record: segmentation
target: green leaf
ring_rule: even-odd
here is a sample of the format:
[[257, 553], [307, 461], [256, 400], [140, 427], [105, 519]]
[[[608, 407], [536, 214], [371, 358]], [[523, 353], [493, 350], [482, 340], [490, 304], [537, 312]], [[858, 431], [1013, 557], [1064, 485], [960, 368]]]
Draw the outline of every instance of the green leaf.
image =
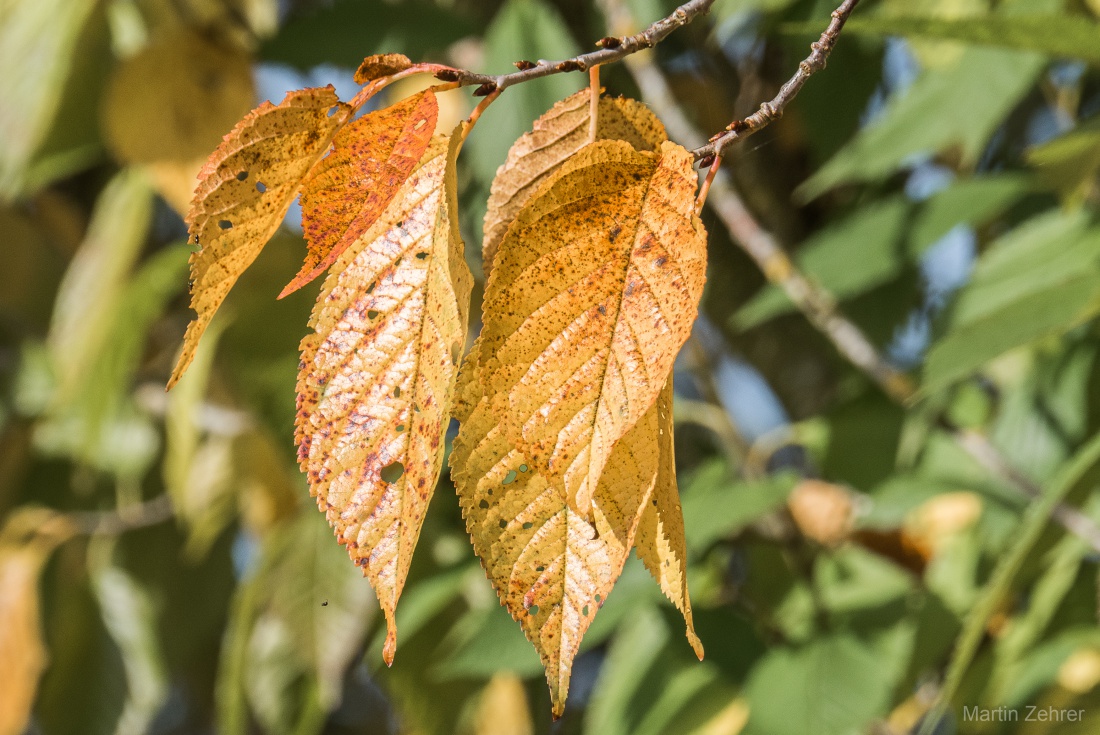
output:
[[845, 33], [900, 36], [904, 37], [959, 41], [963, 43], [1037, 52], [1056, 57], [1078, 58], [1094, 64], [1100, 63], [1100, 25], [1082, 16], [1072, 15], [990, 15], [951, 19], [930, 17], [878, 14], [852, 18], [845, 26]]
[[62, 100], [63, 89], [73, 63], [77, 41], [83, 28], [98, 4], [95, 0], [45, 0], [41, 2], [4, 2], [0, 7], [0, 99], [5, 100], [0, 110], [0, 198], [11, 199], [23, 189], [26, 168], [47, 134]]
[[152, 193], [142, 174], [134, 170], [125, 170], [114, 177], [99, 195], [85, 239], [67, 269], [56, 299], [50, 330], [49, 343], [58, 379], [58, 394], [54, 400], [61, 405], [67, 405], [85, 388], [84, 381], [103, 352], [123, 303], [125, 287], [141, 252], [152, 215]]
[[369, 585], [358, 568], [350, 562], [344, 550], [335, 542], [330, 529], [320, 514], [306, 512], [293, 522], [292, 526], [272, 539], [267, 555], [268, 566], [263, 575], [270, 592], [270, 609], [286, 623], [293, 638], [293, 645], [302, 661], [307, 663], [318, 683], [320, 700], [328, 709], [338, 704], [344, 671], [356, 654], [376, 605]]
[[[126, 702], [115, 731], [117, 735], [144, 735], [168, 696], [168, 677], [156, 631], [157, 611], [149, 592], [127, 573], [118, 567], [108, 564], [104, 564], [93, 572], [93, 584], [103, 615], [104, 623], [121, 653], [126, 675], [128, 693]], [[111, 553], [102, 547], [97, 551]]]
[[[853, 214], [819, 231], [799, 249], [795, 259], [799, 267], [839, 299], [844, 299], [863, 292], [876, 285], [889, 281], [898, 275], [907, 260], [904, 245], [904, 237], [912, 206], [903, 196], [894, 196], [862, 207]], [[763, 290], [735, 315], [735, 325], [741, 329], [748, 329], [776, 316], [793, 310], [794, 306], [780, 288], [770, 286]]]
[[[941, 713], [952, 701], [977, 652], [989, 620], [1007, 593], [1016, 575], [1046, 528], [1053, 510], [1100, 461], [1100, 435], [1094, 437], [1084, 446], [1075, 455], [1045, 487], [1042, 496], [1028, 507], [1016, 530], [1010, 547], [999, 559], [988, 581], [982, 589], [978, 599], [967, 616], [950, 662], [938, 702], [938, 708]], [[938, 718], [928, 717], [922, 735], [929, 732]]]
[[[861, 207], [854, 212], [820, 230], [798, 248], [794, 258], [800, 269], [841, 300], [849, 299], [898, 278], [907, 264], [914, 262], [926, 249], [958, 225], [981, 226], [1034, 188], [1029, 176], [1017, 174], [999, 174], [959, 180], [919, 205], [910, 203], [902, 196], [887, 197]], [[734, 315], [734, 326], [739, 329], [748, 329], [775, 317], [796, 310], [781, 288], [768, 285]]]
[[451, 635], [455, 640], [454, 649], [434, 669], [435, 675], [443, 680], [469, 677], [488, 678], [498, 671], [510, 671], [522, 677], [533, 677], [543, 671], [543, 666], [536, 652], [525, 638], [521, 629], [514, 624], [505, 608], [496, 604], [487, 608], [470, 611], [456, 626]]
[[[469, 580], [471, 570], [480, 566], [465, 566], [439, 573], [406, 588], [402, 595], [401, 603], [396, 613], [399, 647], [404, 646], [403, 642], [413, 637], [429, 623], [432, 619], [456, 600]], [[385, 641], [385, 630], [381, 629], [375, 637], [368, 648], [365, 658], [368, 662], [381, 661], [383, 648]]]
[[1092, 317], [1100, 308], [1100, 229], [1087, 229], [1086, 215], [1054, 213], [1035, 218], [993, 245], [977, 266], [972, 281], [959, 296], [952, 310], [948, 331], [929, 351], [923, 377], [923, 390], [932, 391], [968, 374], [990, 360], [1013, 348], [1025, 345], [1046, 336], [1060, 333]]
[[1092, 119], [1067, 133], [1044, 144], [1030, 150], [1027, 154], [1027, 161], [1035, 169], [1040, 180], [1064, 194], [1070, 194], [1094, 175], [1100, 167], [1100, 119]]
[[960, 179], [935, 194], [920, 206], [910, 226], [907, 245], [910, 254], [916, 257], [938, 241], [952, 229], [960, 225], [975, 227], [984, 225], [1034, 189], [1035, 185], [1030, 175], [1016, 173], [1000, 173]]
[[856, 546], [849, 546], [818, 558], [814, 568], [815, 586], [819, 591], [823, 605], [835, 614], [873, 608], [903, 599], [915, 588], [912, 577], [894, 564], [877, 555]]
[[324, 723], [324, 715], [339, 705], [345, 671], [358, 653], [367, 625], [377, 608], [369, 585], [333, 538], [323, 516], [307, 510], [284, 526], [275, 528], [264, 544], [260, 568], [253, 579], [238, 588], [219, 673], [218, 696], [219, 725], [228, 733], [241, 733], [247, 724], [247, 701], [266, 729], [281, 733], [315, 734]]
[[926, 69], [912, 87], [890, 100], [881, 116], [859, 132], [851, 142], [797, 189], [798, 196], [805, 200], [812, 199], [839, 184], [880, 180], [902, 167], [917, 154], [932, 154], [958, 146], [963, 166], [973, 165], [989, 138], [1008, 113], [1031, 88], [1046, 62], [1039, 54], [970, 47], [951, 67]]
[[878, 653], [873, 646], [848, 633], [834, 633], [817, 638], [802, 647], [775, 647], [756, 668], [747, 686], [751, 715], [744, 735], [845, 735], [864, 731], [871, 720], [885, 713], [894, 683], [889, 673], [894, 664]]
[[895, 468], [898, 448], [905, 416], [904, 410], [875, 391], [835, 407], [829, 418], [829, 443], [823, 462], [825, 477], [847, 483], [861, 490], [869, 490], [892, 474]]
[[186, 525], [189, 533], [187, 554], [192, 558], [200, 558], [231, 519], [236, 504], [235, 481], [233, 470], [232, 437], [218, 434], [205, 439], [198, 420], [205, 400], [218, 343], [229, 320], [219, 313], [207, 331], [205, 339], [198, 346], [194, 360], [188, 372], [168, 395], [164, 424], [165, 451], [162, 463], [163, 479], [179, 519]]
[[756, 482], [739, 482], [732, 479], [724, 463], [714, 462], [697, 470], [685, 487], [682, 496], [682, 507], [689, 550], [694, 556], [720, 538], [734, 535], [755, 521], [783, 505], [793, 486], [796, 478], [789, 474], [779, 474]]
[[638, 609], [613, 640], [600, 671], [600, 677], [592, 698], [585, 712], [585, 732], [595, 735], [630, 735], [633, 731], [630, 727], [637, 719], [636, 694], [646, 681], [663, 648], [670, 638], [668, 628], [659, 614], [651, 606]]

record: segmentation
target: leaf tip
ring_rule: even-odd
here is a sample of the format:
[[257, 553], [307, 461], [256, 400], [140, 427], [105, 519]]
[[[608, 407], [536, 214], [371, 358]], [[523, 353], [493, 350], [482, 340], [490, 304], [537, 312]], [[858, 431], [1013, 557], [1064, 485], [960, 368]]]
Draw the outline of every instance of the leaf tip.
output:
[[277, 300], [281, 300], [286, 297], [299, 290], [304, 283], [299, 283], [300, 278], [296, 277], [293, 281], [287, 284], [276, 297]]
[[311, 268], [311, 263], [307, 261], [296, 276], [284, 287], [277, 297], [278, 301], [292, 294], [311, 282], [327, 268], [336, 259], [330, 255], [320, 263]]
[[688, 628], [687, 635], [688, 641], [699, 661], [704, 661], [704, 649], [701, 641], [693, 629]]
[[395, 656], [397, 643], [396, 628], [394, 617], [392, 612], [386, 611], [387, 634], [383, 650], [383, 659], [387, 667], [391, 667]]

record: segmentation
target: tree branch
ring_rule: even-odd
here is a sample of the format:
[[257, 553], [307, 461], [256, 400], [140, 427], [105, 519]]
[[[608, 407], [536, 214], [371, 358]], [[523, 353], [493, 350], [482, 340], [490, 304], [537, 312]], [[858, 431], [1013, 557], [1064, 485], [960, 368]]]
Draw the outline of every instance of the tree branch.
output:
[[575, 71], [586, 71], [595, 66], [619, 61], [642, 50], [651, 48], [662, 41], [674, 31], [692, 22], [695, 18], [708, 12], [716, 0], [689, 0], [666, 17], [657, 21], [640, 33], [618, 37], [607, 37], [598, 42], [600, 50], [579, 55], [572, 58], [559, 61], [540, 60], [536, 62], [521, 61], [515, 62], [520, 71], [498, 75], [481, 74], [461, 69], [446, 69], [436, 73], [436, 77], [443, 81], [459, 82], [459, 86], [479, 85], [478, 94], [486, 95], [492, 92], [535, 79], [560, 73]]
[[811, 54], [799, 64], [798, 70], [781, 88], [773, 99], [761, 104], [757, 112], [744, 119], [733, 122], [722, 132], [712, 137], [708, 143], [692, 151], [697, 160], [706, 161], [705, 166], [716, 156], [720, 156], [726, 147], [734, 142], [748, 137], [782, 116], [784, 111], [812, 75], [824, 69], [828, 58], [848, 18], [860, 0], [844, 0], [832, 14], [830, 23], [817, 41], [811, 44]]
[[[858, 327], [841, 313], [831, 294], [801, 273], [772, 235], [761, 227], [734, 188], [730, 177], [725, 170], [713, 166], [708, 175], [710, 186], [707, 201], [730, 233], [731, 238], [752, 258], [770, 282], [780, 287], [803, 314], [834, 346], [839, 354], [877, 384], [887, 396], [904, 407], [916, 401], [916, 389], [909, 377], [886, 360]], [[725, 146], [754, 132], [776, 118], [771, 117], [742, 130], [732, 130], [701, 146], [703, 136], [688, 119], [674, 96], [666, 78], [648, 53], [628, 57], [625, 62], [641, 91], [643, 98], [663, 121], [670, 135], [687, 146], [697, 146], [696, 155], [719, 157]], [[1012, 466], [985, 435], [959, 427], [942, 418], [939, 423], [975, 461], [1029, 499], [1041, 497], [1042, 489]], [[858, 0], [844, 0], [810, 57], [770, 104], [774, 108], [777, 100], [781, 100], [780, 111], [791, 101], [811, 74], [822, 68], [845, 21]], [[1073, 506], [1058, 504], [1052, 517], [1065, 529], [1100, 552], [1100, 526]], [[611, 26], [619, 31], [631, 28], [630, 12], [618, 0], [602, 0]], [[724, 140], [716, 150], [713, 145]]]

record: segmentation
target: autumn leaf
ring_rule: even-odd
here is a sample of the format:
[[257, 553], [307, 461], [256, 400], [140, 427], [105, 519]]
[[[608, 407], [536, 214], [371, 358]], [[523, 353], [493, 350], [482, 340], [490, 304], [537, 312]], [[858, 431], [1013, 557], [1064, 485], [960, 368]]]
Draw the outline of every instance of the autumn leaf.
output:
[[[546, 671], [555, 717], [562, 715], [568, 692], [572, 663], [584, 634], [618, 578], [632, 546], [640, 516], [651, 495], [658, 474], [658, 453], [653, 451], [657, 414], [655, 406], [617, 443], [592, 499], [591, 521], [571, 509], [561, 488], [551, 483], [508, 440], [490, 406], [490, 401], [483, 393], [464, 417], [451, 454], [452, 474], [473, 546], [500, 598], [538, 652]], [[481, 385], [476, 379], [464, 378], [460, 389], [466, 398]], [[476, 374], [477, 351], [468, 356], [464, 372]]]
[[173, 387], [192, 361], [198, 341], [238, 277], [248, 268], [280, 224], [308, 172], [329, 147], [333, 136], [350, 114], [352, 108], [340, 102], [331, 86], [290, 92], [278, 106], [267, 101], [239, 122], [204, 164], [187, 219], [191, 240], [201, 248], [191, 256], [191, 307], [198, 313], [187, 329], [182, 350], [167, 387]]
[[[498, 170], [493, 182], [484, 221], [482, 250], [484, 269], [489, 272], [495, 254], [508, 226], [544, 180], [548, 177], [567, 159], [589, 143], [590, 91], [586, 88], [559, 102], [535, 121], [533, 129], [522, 136], [512, 145], [505, 162]], [[634, 99], [601, 97], [598, 104], [596, 139], [624, 140], [638, 150], [657, 151], [667, 138], [664, 126], [644, 104]]]
[[284, 297], [308, 283], [332, 264], [342, 252], [362, 235], [382, 213], [420, 160], [435, 131], [438, 109], [435, 93], [429, 89], [407, 98], [388, 108], [367, 114], [344, 127], [334, 138], [332, 152], [319, 163], [310, 174], [301, 193], [302, 225], [309, 247], [305, 262], [297, 276], [285, 287], [279, 297]]
[[457, 230], [455, 162], [462, 136], [436, 136], [408, 179], [376, 222], [342, 253], [325, 282], [310, 321], [314, 332], [303, 340], [298, 389], [297, 437], [301, 467], [308, 475], [311, 491], [341, 540], [374, 587], [387, 620], [386, 663], [392, 662], [396, 645], [395, 611], [428, 503], [441, 469], [444, 435], [450, 416], [458, 361], [464, 345], [472, 279], [463, 256], [463, 245]]
[[159, 35], [137, 53], [121, 62], [111, 76], [101, 110], [101, 121], [106, 145], [117, 158], [125, 163], [190, 162], [207, 156], [219, 143], [224, 133], [252, 109], [255, 96], [250, 55], [234, 47], [215, 43], [196, 31], [184, 26]]
[[637, 554], [661, 587], [662, 591], [685, 617], [687, 638], [698, 658], [702, 661], [704, 653], [702, 644], [694, 630], [690, 598], [688, 594], [685, 531], [675, 469], [673, 422], [673, 395], [671, 375], [657, 398], [657, 431], [654, 440], [654, 451], [659, 455], [659, 468], [656, 484], [650, 501], [645, 507], [637, 534]]
[[42, 560], [32, 550], [0, 550], [0, 651], [4, 664], [0, 671], [0, 735], [17, 735], [26, 729], [39, 678], [46, 665], [46, 653], [41, 637], [38, 607], [38, 574]]
[[413, 66], [412, 62], [407, 56], [397, 53], [387, 53], [383, 54], [377, 54], [366, 57], [357, 70], [354, 77], [356, 83], [362, 85], [405, 70]]
[[481, 380], [509, 441], [554, 482], [563, 486], [573, 509], [587, 516], [591, 497], [614, 445], [655, 402], [679, 349], [690, 333], [705, 278], [705, 231], [693, 211], [696, 181], [691, 154], [675, 143], [662, 143], [660, 159], [620, 141], [599, 141], [579, 151], [556, 172], [517, 216], [502, 242], [484, 297], [485, 324], [480, 342]]
[[71, 536], [74, 530], [65, 518], [43, 509], [25, 506], [11, 514], [0, 533], [0, 660], [3, 664], [0, 668], [0, 735], [18, 735], [26, 731], [38, 687], [38, 681], [47, 664], [47, 652], [43, 642], [39, 614], [39, 573], [49, 554], [57, 545]]

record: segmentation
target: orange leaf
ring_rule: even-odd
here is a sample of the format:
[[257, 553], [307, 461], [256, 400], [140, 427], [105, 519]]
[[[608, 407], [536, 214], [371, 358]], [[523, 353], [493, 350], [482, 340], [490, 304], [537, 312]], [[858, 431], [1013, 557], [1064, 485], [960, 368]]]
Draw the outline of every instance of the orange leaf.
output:
[[585, 147], [553, 174], [514, 220], [503, 241], [485, 292], [485, 324], [481, 340], [481, 379], [510, 442], [553, 481], [562, 485], [574, 510], [587, 516], [590, 500], [614, 445], [655, 402], [680, 347], [690, 333], [705, 279], [705, 231], [693, 210], [697, 180], [690, 153], [674, 143], [663, 143], [660, 160], [621, 141], [604, 140]]
[[657, 411], [652, 408], [616, 445], [592, 499], [591, 521], [572, 511], [562, 490], [549, 482], [507, 439], [476, 379], [477, 351], [468, 355], [460, 384], [462, 424], [451, 454], [452, 474], [473, 546], [500, 598], [538, 652], [546, 671], [555, 717], [562, 715], [568, 692], [572, 664], [582, 638], [618, 578], [632, 546], [640, 516], [651, 495], [658, 472], [658, 452], [654, 451]]
[[231, 131], [203, 166], [187, 218], [191, 240], [201, 246], [191, 257], [191, 307], [198, 313], [187, 329], [182, 351], [167, 387], [175, 385], [193, 359], [198, 341], [239, 276], [249, 267], [283, 219], [307, 173], [328, 148], [334, 134], [350, 113], [350, 107], [340, 102], [331, 86], [290, 92], [278, 106], [267, 101], [247, 115]]
[[407, 98], [388, 108], [368, 114], [348, 124], [335, 136], [333, 150], [311, 173], [303, 188], [301, 197], [303, 230], [310, 246], [300, 273], [282, 290], [281, 298], [301, 288], [326, 269], [377, 220], [410, 174], [427, 148], [435, 130], [438, 108], [434, 93], [429, 89]]
[[645, 507], [637, 534], [637, 553], [664, 593], [682, 613], [685, 619], [687, 637], [698, 658], [702, 660], [704, 655], [702, 644], [694, 630], [691, 604], [687, 584], [687, 565], [685, 533], [675, 469], [673, 422], [673, 391], [671, 375], [658, 397], [656, 405], [658, 416], [654, 450], [660, 456], [658, 477], [652, 497]]
[[442, 464], [444, 434], [450, 417], [458, 362], [465, 341], [468, 305], [472, 282], [458, 234], [454, 164], [461, 141], [458, 135], [435, 137], [414, 170], [376, 222], [340, 255], [322, 288], [309, 325], [315, 330], [303, 340], [298, 389], [297, 437], [301, 467], [308, 475], [311, 491], [352, 558], [370, 579], [387, 619], [386, 663], [392, 662], [396, 644], [394, 614], [425, 513]]
[[[516, 140], [494, 178], [484, 220], [482, 252], [484, 271], [488, 273], [500, 243], [510, 223], [543, 182], [567, 159], [588, 144], [590, 109], [590, 88], [586, 88], [557, 103], [535, 121], [532, 129]], [[667, 136], [663, 125], [643, 103], [633, 99], [601, 97], [598, 104], [596, 140], [611, 139], [626, 141], [639, 150], [658, 151]]]

